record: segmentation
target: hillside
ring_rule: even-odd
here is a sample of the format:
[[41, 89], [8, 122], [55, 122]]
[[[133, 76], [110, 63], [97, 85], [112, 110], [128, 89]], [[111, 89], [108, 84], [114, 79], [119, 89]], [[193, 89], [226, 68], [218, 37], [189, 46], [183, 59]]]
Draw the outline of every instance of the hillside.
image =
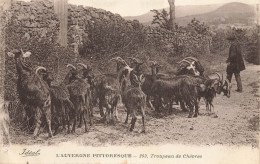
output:
[[[176, 9], [176, 22], [180, 25], [185, 25], [191, 21], [191, 19], [195, 18], [201, 21], [211, 25], [222, 24], [232, 24], [237, 23], [242, 24], [249, 25], [254, 21], [255, 13], [254, 6], [252, 5], [248, 5], [243, 3], [233, 2], [234, 3], [222, 4], [209, 5], [187, 6], [177, 6]], [[136, 19], [145, 24], [150, 24], [153, 18], [153, 14], [154, 13], [150, 12], [149, 13], [142, 15], [134, 17], [125, 17], [125, 19], [129, 19], [131, 20]]]
[[[200, 14], [207, 13], [215, 10], [224, 4], [214, 4], [212, 5], [198, 5], [180, 6], [176, 6], [176, 18], [188, 16]], [[142, 23], [146, 24], [147, 23], [151, 22], [153, 19], [153, 17], [154, 13], [150, 11], [150, 12], [147, 13], [139, 16], [131, 16], [123, 17], [127, 20], [135, 20], [135, 19]], [[165, 9], [165, 10], [169, 11], [169, 8]], [[161, 8], [160, 11], [162, 10]]]
[[195, 15], [183, 17], [181, 18], [177, 18], [176, 21], [179, 25], [186, 25], [189, 21], [190, 23], [191, 19], [195, 18], [210, 25], [225, 24], [238, 24], [251, 25], [253, 22], [255, 17], [255, 13], [254, 8], [253, 6], [241, 3], [233, 2], [235, 3], [229, 3], [224, 5], [213, 11], [208, 13]]

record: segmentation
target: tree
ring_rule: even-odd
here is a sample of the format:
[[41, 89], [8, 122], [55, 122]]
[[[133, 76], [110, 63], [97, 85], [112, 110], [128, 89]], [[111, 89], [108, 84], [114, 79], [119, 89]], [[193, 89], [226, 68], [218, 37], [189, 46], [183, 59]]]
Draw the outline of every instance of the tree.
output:
[[168, 0], [170, 7], [170, 13], [169, 26], [170, 30], [174, 30], [175, 28], [175, 0]]
[[163, 8], [162, 12], [158, 12], [160, 11], [153, 9], [155, 10], [152, 10], [150, 11], [155, 13], [154, 17], [153, 15], [154, 18], [152, 22], [152, 24], [157, 24], [159, 27], [170, 30], [169, 17], [168, 19], [169, 15], [168, 12], [164, 9]]

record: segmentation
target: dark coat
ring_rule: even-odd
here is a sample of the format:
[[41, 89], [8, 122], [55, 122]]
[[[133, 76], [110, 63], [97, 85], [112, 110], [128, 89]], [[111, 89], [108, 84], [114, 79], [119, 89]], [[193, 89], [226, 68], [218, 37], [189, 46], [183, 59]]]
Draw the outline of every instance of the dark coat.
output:
[[227, 73], [238, 73], [243, 70], [245, 70], [245, 67], [244, 62], [242, 56], [241, 46], [236, 42], [234, 41], [231, 45], [229, 49], [229, 55], [227, 60], [228, 61], [226, 62], [231, 64], [228, 64], [227, 69]]

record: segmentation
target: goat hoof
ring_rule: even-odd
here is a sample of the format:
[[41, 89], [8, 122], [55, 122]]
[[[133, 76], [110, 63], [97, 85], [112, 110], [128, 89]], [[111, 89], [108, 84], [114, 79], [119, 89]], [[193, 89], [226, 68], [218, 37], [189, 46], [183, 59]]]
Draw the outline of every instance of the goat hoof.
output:
[[141, 133], [145, 133], [147, 131], [143, 130], [142, 129]]
[[192, 115], [189, 115], [188, 118], [192, 118]]
[[194, 117], [197, 117], [198, 115], [199, 114], [194, 114], [193, 118]]
[[134, 131], [132, 130], [134, 129], [130, 128], [130, 132]]

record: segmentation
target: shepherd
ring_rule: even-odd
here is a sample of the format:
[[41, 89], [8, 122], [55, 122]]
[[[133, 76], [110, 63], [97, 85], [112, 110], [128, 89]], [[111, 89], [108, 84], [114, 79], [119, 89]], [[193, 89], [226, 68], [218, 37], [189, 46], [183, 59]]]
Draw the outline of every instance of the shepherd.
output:
[[226, 72], [227, 74], [227, 78], [231, 83], [232, 76], [234, 73], [237, 84], [237, 89], [236, 91], [240, 93], [242, 92], [242, 84], [240, 75], [240, 71], [246, 70], [245, 69], [245, 67], [242, 55], [241, 46], [238, 41], [237, 37], [234, 36], [236, 35], [232, 35], [227, 38], [227, 40], [229, 40], [231, 44], [229, 50], [229, 55], [227, 61], [226, 60], [227, 66]]

